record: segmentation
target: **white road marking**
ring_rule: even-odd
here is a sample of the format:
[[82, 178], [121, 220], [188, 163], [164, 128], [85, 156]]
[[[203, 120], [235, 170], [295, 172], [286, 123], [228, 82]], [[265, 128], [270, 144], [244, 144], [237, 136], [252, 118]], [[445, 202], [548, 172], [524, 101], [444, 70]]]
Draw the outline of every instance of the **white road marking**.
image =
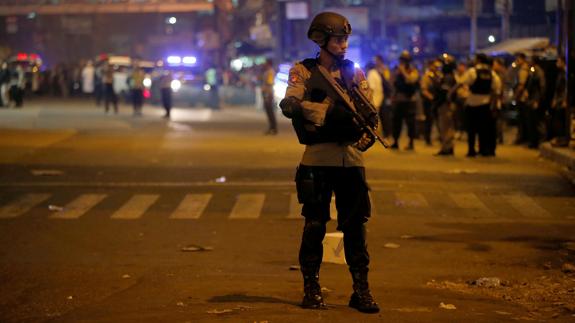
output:
[[187, 194], [175, 211], [171, 214], [170, 219], [197, 219], [200, 217], [207, 206], [213, 194], [205, 193], [207, 194]]
[[108, 196], [105, 194], [83, 194], [71, 202], [66, 205], [63, 210], [52, 214], [50, 218], [57, 219], [77, 219], [88, 211]]
[[259, 194], [239, 194], [232, 210], [229, 216], [230, 219], [254, 219], [258, 218], [261, 214], [265, 198], [265, 194], [257, 193]]
[[135, 195], [129, 200], [118, 210], [110, 217], [113, 219], [137, 219], [141, 217], [152, 204], [154, 204], [159, 197], [159, 195], [153, 194], [139, 194]]
[[515, 194], [511, 195], [507, 195], [505, 196], [510, 205], [524, 216], [530, 218], [545, 218], [550, 217], [549, 212], [544, 209], [540, 206], [531, 198], [525, 195], [521, 194]]
[[427, 201], [423, 195], [419, 193], [407, 192], [395, 192], [395, 205], [401, 207], [430, 207]]
[[493, 213], [474, 193], [450, 193], [449, 195], [451, 198], [459, 208], [470, 210], [474, 210], [481, 211], [482, 215], [491, 217], [495, 215]]
[[34, 207], [48, 199], [52, 194], [26, 194], [11, 203], [0, 208], [0, 218], [14, 218], [19, 216], [27, 212]]

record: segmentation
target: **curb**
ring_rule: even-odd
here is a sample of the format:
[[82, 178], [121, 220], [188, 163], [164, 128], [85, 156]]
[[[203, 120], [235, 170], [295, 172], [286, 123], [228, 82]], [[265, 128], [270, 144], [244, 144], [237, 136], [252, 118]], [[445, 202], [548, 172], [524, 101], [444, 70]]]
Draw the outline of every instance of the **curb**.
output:
[[563, 147], [554, 147], [548, 142], [547, 142], [540, 145], [540, 155], [545, 158], [553, 162], [561, 167], [561, 172], [571, 183], [575, 185], [575, 150], [571, 148]]

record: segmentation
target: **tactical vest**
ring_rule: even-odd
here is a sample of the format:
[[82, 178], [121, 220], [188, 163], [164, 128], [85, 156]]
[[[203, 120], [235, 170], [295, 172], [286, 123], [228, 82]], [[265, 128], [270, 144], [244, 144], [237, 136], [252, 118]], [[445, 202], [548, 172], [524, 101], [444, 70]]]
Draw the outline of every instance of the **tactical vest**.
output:
[[[340, 143], [345, 142], [356, 142], [361, 138], [362, 134], [361, 130], [351, 122], [348, 124], [337, 124], [326, 120], [325, 124], [320, 127], [302, 117], [300, 118], [292, 118], [292, 123], [298, 139], [301, 144], [309, 145], [332, 142]], [[326, 84], [318, 82], [318, 84], [312, 84], [306, 83], [307, 90], [305, 99], [314, 102], [319, 103], [323, 102], [328, 95], [327, 86]], [[317, 59], [304, 59], [301, 63], [312, 75], [306, 82], [310, 80], [319, 80], [322, 78], [317, 68]], [[347, 72], [354, 71], [354, 65], [352, 61], [348, 60], [344, 60], [343, 65], [342, 72], [347, 71]]]
[[491, 69], [483, 68], [477, 68], [476, 71], [476, 79], [474, 83], [470, 87], [471, 93], [476, 94], [487, 95], [491, 93], [492, 83], [492, 73]]
[[401, 93], [408, 97], [412, 97], [415, 94], [419, 87], [419, 82], [409, 83], [407, 83], [403, 74], [402, 73], [398, 73], [395, 82], [395, 86], [396, 92]]

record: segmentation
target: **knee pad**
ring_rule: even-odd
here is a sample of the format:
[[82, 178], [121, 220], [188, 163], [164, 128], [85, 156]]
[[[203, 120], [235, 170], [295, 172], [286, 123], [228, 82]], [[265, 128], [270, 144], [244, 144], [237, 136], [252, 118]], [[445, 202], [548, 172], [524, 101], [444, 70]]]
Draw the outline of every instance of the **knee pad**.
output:
[[304, 234], [306, 237], [316, 239], [322, 241], [325, 235], [326, 231], [326, 227], [325, 223], [317, 220], [306, 220], [306, 222], [304, 228]]

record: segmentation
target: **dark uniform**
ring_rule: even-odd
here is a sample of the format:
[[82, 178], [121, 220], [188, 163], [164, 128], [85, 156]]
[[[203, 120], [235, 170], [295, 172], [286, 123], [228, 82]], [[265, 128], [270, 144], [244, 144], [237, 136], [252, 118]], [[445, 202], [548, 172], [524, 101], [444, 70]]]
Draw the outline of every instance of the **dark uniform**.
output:
[[[330, 220], [330, 205], [333, 193], [336, 199], [338, 230], [343, 231], [345, 256], [353, 279], [353, 292], [349, 305], [363, 312], [376, 313], [380, 310], [374, 301], [368, 288], [367, 277], [369, 258], [366, 243], [366, 232], [364, 224], [370, 216], [371, 207], [366, 180], [362, 151], [370, 147], [359, 144], [365, 136], [355, 125], [350, 114], [323, 80], [318, 70], [321, 54], [318, 58], [305, 60], [297, 64], [290, 70], [288, 86], [285, 97], [280, 104], [283, 114], [291, 119], [300, 143], [305, 144], [305, 150], [296, 174], [296, 184], [299, 202], [303, 204], [302, 215], [306, 218], [299, 255], [299, 259], [304, 280], [304, 298], [302, 304], [303, 308], [320, 308], [325, 306], [319, 283], [319, 271], [323, 255], [323, 241], [326, 231], [326, 222]], [[333, 13], [322, 13], [314, 18], [307, 36], [321, 46], [323, 55], [334, 55], [326, 49], [330, 37], [345, 37], [351, 33], [351, 27], [344, 16]], [[350, 84], [357, 84], [361, 90], [371, 101], [371, 93], [362, 70], [354, 68], [353, 62], [346, 60], [334, 60], [335, 64], [329, 70], [334, 79], [348, 90]]]
[[438, 117], [437, 115], [441, 144], [441, 150], [435, 155], [442, 156], [454, 155], [454, 142], [455, 132], [454, 115], [456, 108], [453, 91], [455, 90], [456, 82], [454, 71], [456, 66], [454, 58], [444, 53], [442, 60], [441, 80], [439, 81], [439, 85], [435, 94], [435, 103], [437, 106]]
[[545, 94], [546, 82], [544, 72], [539, 63], [539, 58], [534, 58], [534, 62], [529, 69], [529, 75], [526, 84], [527, 97], [526, 106], [527, 139], [529, 148], [538, 148], [539, 144], [543, 137], [545, 132], [545, 125], [544, 123], [546, 110], [542, 103]]
[[391, 148], [398, 149], [399, 142], [399, 138], [401, 134], [404, 119], [408, 129], [409, 142], [406, 149], [413, 150], [414, 146], [413, 142], [416, 134], [416, 121], [415, 119], [417, 106], [416, 103], [416, 94], [419, 89], [419, 73], [415, 67], [411, 66], [411, 55], [405, 50], [400, 57], [400, 65], [396, 71], [394, 81], [395, 94], [394, 95], [393, 126], [393, 136], [394, 142]]

